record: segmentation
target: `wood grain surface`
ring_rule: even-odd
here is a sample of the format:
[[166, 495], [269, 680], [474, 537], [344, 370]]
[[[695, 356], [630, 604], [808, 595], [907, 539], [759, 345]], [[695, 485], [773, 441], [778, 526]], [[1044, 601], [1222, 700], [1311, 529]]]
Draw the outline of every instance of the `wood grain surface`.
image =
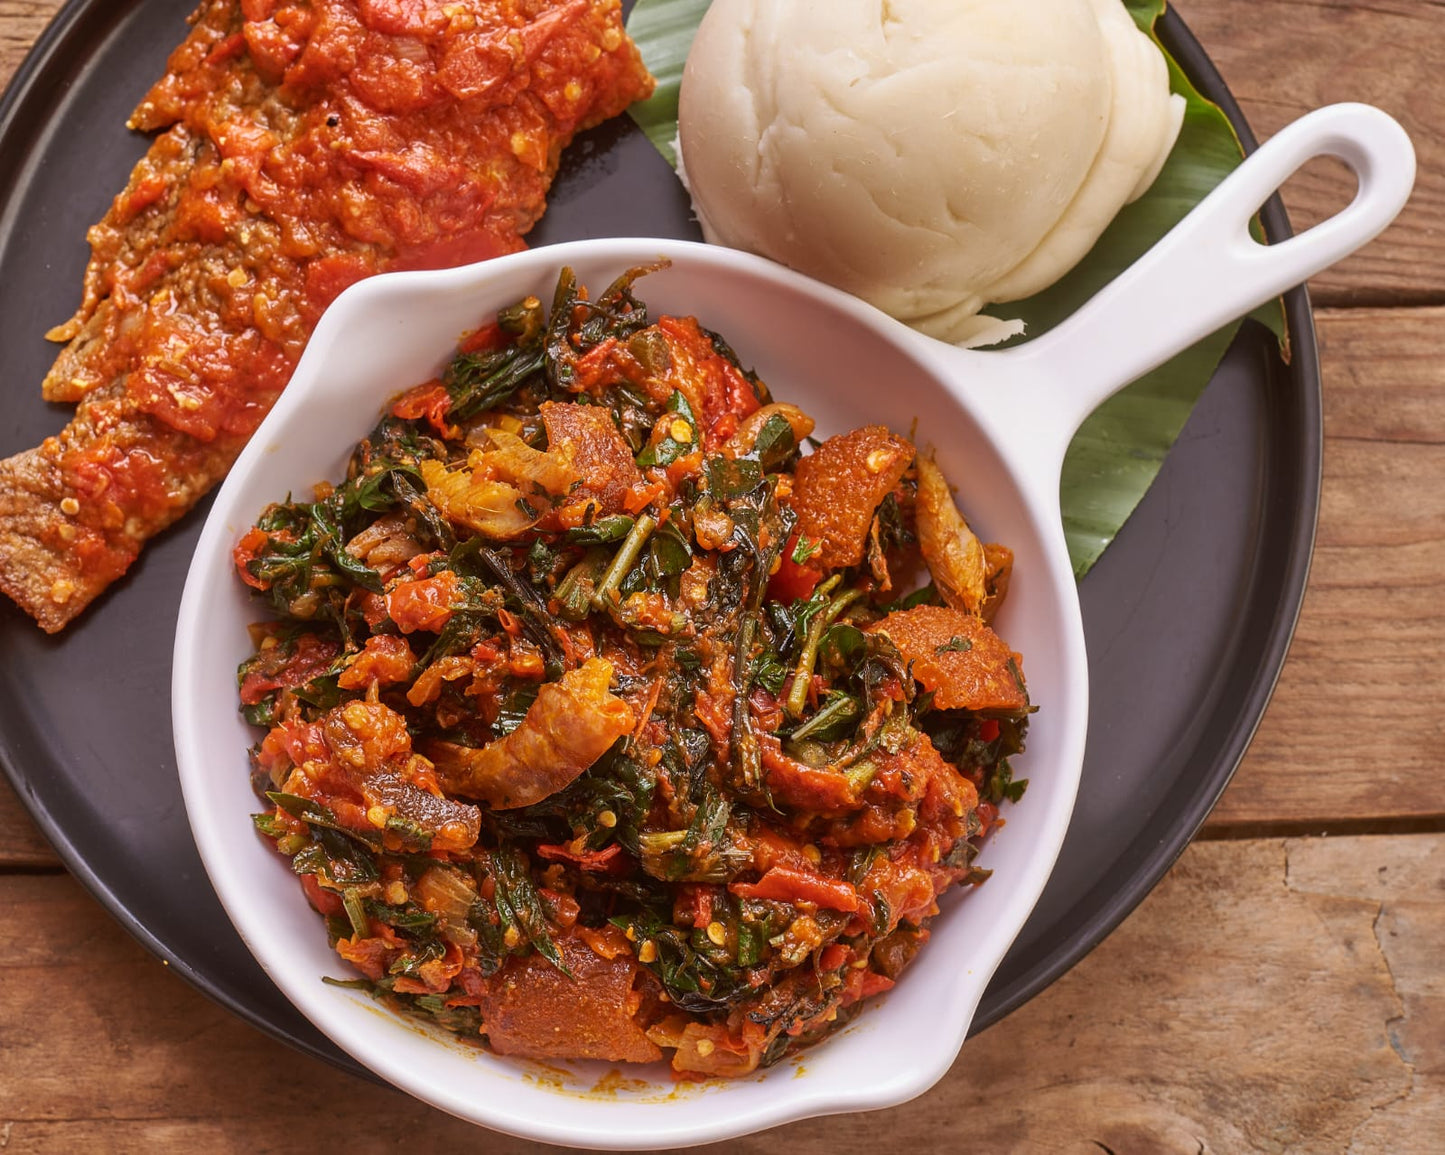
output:
[[1445, 740], [1445, 402], [1445, 308], [1321, 310], [1316, 314], [1324, 385], [1325, 448], [1322, 505], [1311, 575], [1295, 638], [1272, 701], [1241, 768], [1209, 821], [1211, 833], [1274, 828], [1301, 832], [1358, 828], [1362, 822], [1382, 830], [1401, 820], [1436, 820], [1445, 814], [1441, 769]]
[[[1180, 12], [1206, 47], [1262, 139], [1314, 106], [1344, 99], [1375, 102], [1406, 124], [1421, 156], [1417, 192], [1397, 224], [1368, 249], [1312, 282], [1322, 352], [1326, 434], [1323, 503], [1314, 566], [1294, 645], [1257, 738], [1199, 841], [1122, 927], [1059, 983], [968, 1045], [944, 1082], [910, 1106], [864, 1116], [811, 1121], [725, 1146], [732, 1152], [871, 1150], [1118, 1153], [1346, 1152], [1362, 1155], [1445, 1150], [1445, 697], [1445, 94], [1445, 6], [1435, 0], [1178, 0]], [[514, 1155], [551, 1149], [491, 1135], [283, 1047], [208, 1002], [133, 942], [67, 875], [8, 787], [0, 783], [0, 1152], [304, 1151], [458, 1147]], [[1352, 185], [1335, 165], [1308, 165], [1284, 190], [1296, 229], [1320, 219], [1347, 201]], [[0, 78], [9, 75], [60, 0], [0, 0]]]
[[8, 783], [0, 777], [0, 870], [58, 868], [61, 862], [46, 840], [34, 824]]
[[[1264, 140], [1304, 112], [1333, 102], [1356, 101], [1375, 104], [1395, 116], [1411, 134], [1419, 157], [1419, 175], [1412, 200], [1385, 237], [1310, 282], [1317, 305], [1358, 305], [1445, 304], [1445, 231], [1445, 124], [1439, 78], [1445, 66], [1445, 7], [1437, 0], [1176, 0], [1174, 6], [1206, 49], [1236, 97], [1257, 137]], [[1329, 161], [1307, 165], [1285, 188], [1284, 199], [1297, 232], [1344, 206], [1353, 192], [1353, 180]]]

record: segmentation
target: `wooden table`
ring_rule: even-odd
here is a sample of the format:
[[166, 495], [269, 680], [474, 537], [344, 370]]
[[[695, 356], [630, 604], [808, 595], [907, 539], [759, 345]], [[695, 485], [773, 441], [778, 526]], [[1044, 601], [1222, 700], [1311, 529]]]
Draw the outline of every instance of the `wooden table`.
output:
[[[1214, 58], [1261, 138], [1314, 106], [1345, 99], [1375, 102], [1404, 121], [1421, 155], [1417, 192], [1397, 224], [1369, 249], [1311, 283], [1325, 367], [1325, 484], [1317, 551], [1299, 630], [1275, 697], [1242, 768], [1197, 842], [1118, 932], [1042, 996], [966, 1045], [949, 1077], [913, 1105], [886, 1112], [810, 1122], [726, 1146], [735, 1151], [894, 1149], [991, 1152], [1432, 1152], [1445, 1150], [1445, 459], [1445, 11], [1427, 0], [1179, 0], [1179, 9]], [[66, 873], [13, 796], [0, 788], [0, 1151], [316, 1150], [474, 1145], [502, 1153], [547, 1149], [493, 1136], [285, 1048], [208, 1002], [135, 944]], [[1285, 191], [1297, 229], [1346, 201], [1350, 184], [1329, 164], [1309, 165]], [[9, 75], [60, 0], [0, 0], [0, 77]]]

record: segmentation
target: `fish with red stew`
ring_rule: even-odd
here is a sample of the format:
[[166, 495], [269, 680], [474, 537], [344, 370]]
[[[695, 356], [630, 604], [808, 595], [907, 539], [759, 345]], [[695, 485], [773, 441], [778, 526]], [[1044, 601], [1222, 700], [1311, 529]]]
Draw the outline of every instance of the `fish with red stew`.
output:
[[652, 80], [622, 28], [619, 0], [203, 0], [189, 34], [129, 121], [132, 128], [160, 134], [89, 239], [92, 250], [79, 311], [49, 336], [67, 343], [43, 384], [46, 400], [77, 403], [71, 423], [40, 446], [0, 461], [0, 588], [51, 633], [60, 630], [133, 563], [146, 541], [183, 515], [222, 477], [285, 385], [318, 318], [345, 286], [380, 271], [453, 266], [513, 251], [541, 214], [561, 151], [576, 133], [618, 113], [652, 90]]

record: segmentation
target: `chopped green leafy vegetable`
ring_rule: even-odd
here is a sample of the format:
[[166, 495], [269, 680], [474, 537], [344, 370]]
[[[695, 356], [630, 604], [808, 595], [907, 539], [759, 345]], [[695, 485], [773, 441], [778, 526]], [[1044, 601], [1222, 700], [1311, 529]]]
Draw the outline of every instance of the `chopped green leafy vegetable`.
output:
[[[289, 861], [334, 950], [362, 977], [332, 980], [437, 1026], [519, 1053], [649, 1061], [667, 1048], [681, 1073], [742, 1074], [824, 1034], [893, 980], [918, 944], [941, 890], [977, 883], [976, 847], [1025, 785], [1011, 776], [1032, 709], [1011, 651], [982, 620], [942, 605], [931, 585], [897, 601], [886, 578], [933, 565], [914, 528], [917, 485], [909, 474], [855, 517], [869, 541], [859, 565], [822, 565], [825, 526], [809, 522], [809, 485], [836, 503], [868, 491], [855, 473], [808, 475], [789, 421], [759, 412], [772, 396], [719, 336], [680, 318], [649, 319], [630, 269], [594, 300], [564, 272], [550, 314], [531, 297], [499, 314], [500, 347], [458, 355], [444, 382], [404, 394], [354, 453], [344, 482], [267, 508], [236, 551], [238, 573], [278, 620], [258, 625], [236, 681], [245, 716], [265, 732], [251, 752], [252, 781], [267, 807], [252, 823]], [[976, 661], [984, 696], [966, 707], [938, 708], [937, 659]], [[907, 614], [942, 615], [941, 629], [914, 639]], [[1007, 550], [995, 550], [993, 577], [1002, 581]]]

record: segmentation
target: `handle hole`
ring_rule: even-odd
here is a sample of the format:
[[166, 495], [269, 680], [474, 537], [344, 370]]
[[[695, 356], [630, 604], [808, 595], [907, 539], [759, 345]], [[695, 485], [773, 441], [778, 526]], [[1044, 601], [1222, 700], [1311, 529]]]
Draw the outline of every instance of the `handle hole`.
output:
[[1296, 236], [1340, 212], [1352, 202], [1360, 186], [1353, 169], [1337, 158], [1329, 156], [1317, 156], [1310, 159], [1287, 179], [1280, 191]]

